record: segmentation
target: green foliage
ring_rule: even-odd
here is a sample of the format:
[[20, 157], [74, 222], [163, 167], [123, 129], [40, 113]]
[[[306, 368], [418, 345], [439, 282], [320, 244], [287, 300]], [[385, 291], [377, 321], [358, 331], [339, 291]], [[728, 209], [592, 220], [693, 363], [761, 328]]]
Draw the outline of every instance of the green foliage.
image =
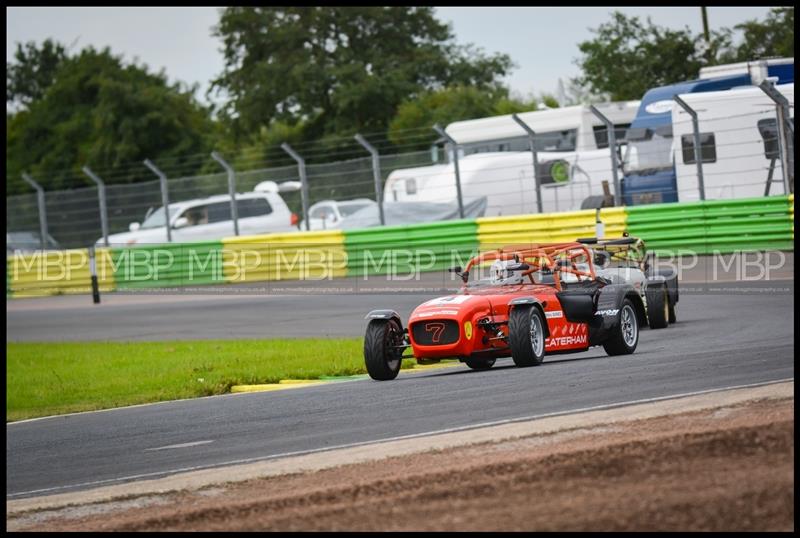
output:
[[435, 91], [426, 92], [416, 98], [405, 101], [400, 105], [396, 115], [389, 126], [389, 138], [393, 143], [403, 146], [407, 149], [424, 149], [438, 136], [430, 129], [436, 122], [443, 127], [452, 122], [462, 120], [529, 111], [537, 109], [535, 98], [528, 102], [510, 97], [504, 88], [483, 90], [467, 86], [454, 86]]
[[90, 184], [90, 180], [79, 171], [83, 165], [88, 165], [100, 173], [106, 184], [132, 182], [152, 175], [142, 167], [131, 166], [149, 158], [157, 163], [160, 158], [174, 158], [172, 166], [184, 166], [184, 156], [210, 150], [209, 133], [213, 133], [209, 111], [199, 105], [193, 97], [194, 89], [184, 88], [180, 84], [169, 85], [164, 73], [150, 74], [145, 66], [125, 65], [121, 58], [113, 56], [108, 49], [97, 51], [90, 47], [75, 56], [64, 59], [51, 84], [40, 98], [31, 101], [28, 107], [7, 119], [7, 194], [29, 191], [19, 178], [21, 172], [28, 171], [47, 189], [73, 188]]
[[770, 56], [787, 57], [794, 57], [794, 7], [783, 7], [772, 9], [763, 23], [756, 20], [750, 20], [735, 26], [734, 28], [743, 32], [743, 42], [736, 49], [735, 57], [737, 61], [746, 61]]
[[764, 22], [753, 20], [737, 25], [735, 29], [743, 32], [743, 42], [733, 45], [733, 30], [725, 28], [710, 33], [710, 42], [706, 44], [702, 34], [694, 35], [687, 27], [682, 30], [671, 30], [654, 25], [649, 17], [643, 24], [638, 17], [627, 17], [619, 12], [614, 12], [610, 21], [593, 30], [595, 38], [579, 43], [579, 49], [583, 56], [575, 61], [584, 73], [571, 81], [571, 92], [580, 102], [590, 102], [602, 96], [612, 100], [640, 99], [649, 88], [697, 78], [702, 66], [755, 60], [764, 57], [775, 56], [794, 57], [794, 8], [773, 8]]
[[613, 101], [639, 99], [649, 88], [683, 80], [695, 78], [702, 64], [696, 49], [696, 37], [687, 29], [677, 31], [658, 27], [648, 18], [645, 25], [638, 17], [627, 17], [620, 12], [613, 12], [611, 21], [594, 30], [595, 39], [579, 43], [578, 48], [584, 56], [576, 62], [584, 73], [574, 81], [593, 93], [606, 93]]
[[62, 45], [47, 39], [43, 43], [41, 48], [37, 48], [35, 42], [29, 42], [25, 44], [17, 43], [17, 47], [14, 57], [15, 63], [7, 62], [7, 103], [26, 106], [32, 102], [43, 97], [45, 92], [52, 84], [56, 74], [67, 56], [66, 50]]
[[237, 137], [246, 137], [277, 120], [291, 124], [304, 122], [306, 140], [319, 140], [325, 136], [385, 130], [401, 102], [424, 91], [459, 84], [482, 89], [497, 87], [496, 78], [506, 75], [512, 64], [506, 55], [487, 56], [477, 49], [453, 45], [450, 28], [436, 20], [431, 7], [325, 7], [250, 8], [231, 7], [225, 9], [214, 34], [224, 40], [225, 70], [213, 83], [212, 90], [223, 90], [232, 98], [220, 112]]

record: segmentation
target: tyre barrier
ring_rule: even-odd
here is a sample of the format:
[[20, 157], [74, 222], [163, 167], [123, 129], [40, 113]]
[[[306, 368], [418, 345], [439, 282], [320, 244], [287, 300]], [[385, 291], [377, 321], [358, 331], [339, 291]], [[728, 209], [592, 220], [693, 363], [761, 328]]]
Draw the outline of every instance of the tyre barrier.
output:
[[347, 256], [344, 245], [344, 233], [340, 230], [273, 234], [227, 238], [222, 240], [222, 259], [225, 281], [238, 283], [245, 282], [308, 279], [315, 280], [340, 277], [347, 275]]
[[[511, 244], [561, 242], [595, 235], [597, 218], [603, 223], [605, 238], [621, 237], [625, 232], [644, 240], [649, 250], [661, 255], [688, 252], [707, 254], [760, 250], [793, 250], [794, 195], [741, 199], [607, 208], [560, 213], [489, 217], [366, 229], [287, 233], [225, 238], [219, 241], [96, 249], [96, 267], [100, 291], [263, 281], [408, 274], [417, 271], [438, 271], [454, 265], [465, 265], [469, 258], [478, 252]], [[91, 293], [88, 249], [42, 252], [8, 255], [6, 268], [7, 298], [64, 294]]]
[[392, 275], [399, 275], [412, 273], [417, 270], [432, 271], [441, 270], [459, 264], [464, 266], [477, 251], [477, 224], [475, 220], [462, 219], [457, 220], [429, 223], [345, 231], [344, 243], [347, 253], [347, 276]]
[[[479, 247], [481, 251], [497, 249], [505, 245], [566, 242], [574, 241], [579, 238], [596, 236], [597, 210], [586, 210], [558, 213], [477, 218]], [[599, 209], [599, 218], [604, 226], [603, 236], [611, 238], [621, 237], [625, 229], [625, 207]]]
[[661, 204], [627, 207], [627, 229], [630, 235], [642, 238], [649, 250], [661, 255], [669, 255], [691, 252], [698, 254], [723, 254], [739, 251], [772, 250], [793, 250], [793, 196], [766, 197], [673, 204]]
[[[29, 254], [7, 255], [7, 297], [33, 297], [68, 294], [91, 294], [92, 290], [89, 255], [88, 249], [72, 249], [59, 251], [40, 251]], [[97, 248], [95, 252], [99, 291], [104, 292], [111, 291], [116, 288], [112, 256], [110, 250]]]

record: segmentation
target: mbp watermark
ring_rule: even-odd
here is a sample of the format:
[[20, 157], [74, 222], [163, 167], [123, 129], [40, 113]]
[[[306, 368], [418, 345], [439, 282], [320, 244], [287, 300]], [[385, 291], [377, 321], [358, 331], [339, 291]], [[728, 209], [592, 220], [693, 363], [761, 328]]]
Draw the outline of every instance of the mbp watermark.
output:
[[[474, 264], [464, 282], [462, 276], [472, 258], [481, 254], [478, 245], [427, 245], [421, 248], [398, 246], [351, 245], [324, 243], [278, 243], [238, 241], [227, 244], [139, 245], [128, 248], [97, 248], [97, 277], [101, 286], [119, 290], [166, 290], [195, 294], [241, 293], [246, 290], [270, 293], [271, 283], [281, 282], [286, 285], [273, 286], [273, 293], [389, 293], [393, 291], [422, 293], [490, 283], [490, 262]], [[651, 253], [641, 264], [627, 259], [635, 267], [641, 267], [645, 278], [677, 277], [681, 293], [734, 293], [739, 290], [750, 292], [783, 293], [783, 282], [793, 282], [793, 253], [780, 251], [697, 252], [686, 249], [675, 252]], [[12, 290], [78, 288], [90, 283], [89, 258], [86, 249], [21, 253], [9, 257], [8, 267]], [[549, 285], [542, 275], [534, 272], [532, 284]], [[603, 267], [595, 264], [596, 275], [602, 275]], [[261, 282], [264, 286], [236, 287]], [[763, 283], [777, 281], [780, 285], [768, 286]]]

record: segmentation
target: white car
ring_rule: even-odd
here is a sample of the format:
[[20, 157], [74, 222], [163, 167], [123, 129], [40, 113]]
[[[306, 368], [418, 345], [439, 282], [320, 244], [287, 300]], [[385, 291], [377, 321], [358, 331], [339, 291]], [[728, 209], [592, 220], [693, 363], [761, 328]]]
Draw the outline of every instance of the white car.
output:
[[[234, 236], [234, 226], [231, 214], [230, 195], [225, 194], [169, 204], [169, 216], [172, 243], [177, 243], [220, 239]], [[278, 192], [280, 188], [273, 182], [263, 182], [256, 187], [256, 191], [236, 194], [239, 236], [284, 232], [297, 232], [298, 216], [291, 212]], [[165, 212], [163, 206], [147, 215], [141, 224], [135, 222], [130, 224], [129, 232], [109, 235], [109, 245], [114, 246], [126, 246], [138, 244], [162, 244], [167, 242]], [[104, 246], [104, 241], [102, 237], [97, 241], [96, 246]]]
[[[315, 203], [309, 209], [309, 231], [336, 229], [340, 228], [344, 219], [353, 214], [367, 207], [377, 205], [376, 201], [366, 198], [361, 198], [352, 200], [342, 201], [326, 200]], [[305, 220], [300, 225], [300, 230], [305, 230]]]

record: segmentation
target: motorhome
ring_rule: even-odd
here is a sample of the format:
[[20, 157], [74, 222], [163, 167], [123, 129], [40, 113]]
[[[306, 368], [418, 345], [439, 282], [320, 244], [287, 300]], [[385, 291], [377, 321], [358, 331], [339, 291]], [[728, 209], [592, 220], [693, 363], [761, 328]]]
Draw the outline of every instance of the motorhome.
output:
[[[776, 124], [776, 104], [758, 87], [749, 87], [722, 91], [687, 94], [679, 97], [698, 114], [704, 193], [707, 200], [786, 194], [779, 156]], [[700, 199], [699, 177], [694, 152], [693, 124], [690, 114], [675, 102], [671, 110], [673, 130], [672, 151], [679, 201], [695, 201]], [[776, 90], [788, 99], [790, 114], [793, 119], [794, 92], [792, 84], [776, 85]]]
[[[586, 105], [528, 112], [517, 115], [536, 133], [535, 140], [539, 166], [537, 170], [542, 186], [542, 204], [544, 212], [579, 209], [588, 197], [602, 194], [601, 181], [612, 179], [608, 134], [604, 123]], [[488, 203], [486, 216], [519, 214], [537, 211], [532, 157], [528, 134], [508, 115], [450, 123], [444, 131], [458, 144], [458, 160], [463, 200], [486, 195]], [[395, 170], [388, 176], [384, 190], [384, 202], [401, 201], [450, 202], [457, 198], [453, 149], [448, 147], [446, 164]], [[639, 106], [639, 101], [598, 104], [597, 109], [614, 124], [617, 138], [622, 139]]]
[[778, 85], [793, 83], [793, 59], [788, 64], [785, 59], [762, 61], [758, 63], [759, 69], [734, 69], [730, 66], [720, 66], [716, 72], [724, 72], [723, 67], [734, 74], [712, 78], [703, 78], [650, 89], [643, 97], [638, 111], [626, 136], [627, 143], [623, 165], [622, 197], [626, 205], [672, 202], [681, 200], [673, 155], [673, 110], [677, 107], [673, 97], [677, 95], [687, 98], [689, 94], [696, 94], [746, 88], [752, 88], [768, 77], [775, 77]]

